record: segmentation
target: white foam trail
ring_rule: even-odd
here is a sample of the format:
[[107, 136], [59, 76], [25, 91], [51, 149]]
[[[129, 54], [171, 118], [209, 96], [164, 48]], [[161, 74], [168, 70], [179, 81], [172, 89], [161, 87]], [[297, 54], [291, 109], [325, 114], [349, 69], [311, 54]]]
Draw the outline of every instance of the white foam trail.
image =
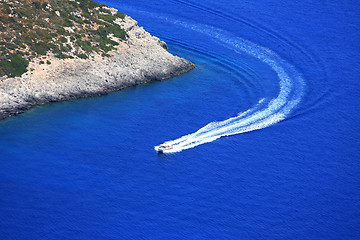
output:
[[260, 129], [270, 126], [285, 119], [300, 102], [303, 94], [305, 84], [300, 74], [296, 71], [294, 67], [271, 50], [257, 45], [244, 39], [234, 36], [227, 32], [210, 26], [199, 24], [195, 24], [177, 20], [173, 20], [163, 16], [157, 16], [173, 23], [206, 35], [217, 40], [225, 46], [238, 52], [244, 52], [255, 57], [270, 66], [276, 72], [279, 79], [279, 84], [280, 90], [278, 96], [265, 104], [266, 99], [261, 99], [256, 106], [233, 117], [223, 121], [217, 122], [211, 122], [197, 131], [174, 140], [167, 141], [163, 144], [169, 145], [173, 145], [172, 149], [166, 150], [166, 152], [179, 152], [186, 149], [192, 148], [201, 144], [211, 142], [223, 136], [228, 136]]

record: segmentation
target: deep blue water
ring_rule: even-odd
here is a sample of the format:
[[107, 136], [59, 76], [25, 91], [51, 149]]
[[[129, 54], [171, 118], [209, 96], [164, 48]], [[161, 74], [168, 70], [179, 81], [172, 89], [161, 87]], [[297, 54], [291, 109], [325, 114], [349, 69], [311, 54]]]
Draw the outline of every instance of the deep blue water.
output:
[[[360, 108], [360, 4], [356, 1], [269, 1], [159, 0], [155, 1], [135, 0], [107, 0], [102, 2], [126, 12], [149, 31], [167, 42], [171, 52], [195, 62], [197, 69], [173, 79], [139, 86], [105, 96], [39, 106], [21, 115], [0, 121], [0, 239], [228, 239], [360, 239]], [[291, 70], [292, 96], [300, 97], [300, 102], [286, 114], [285, 120], [262, 129], [226, 137], [171, 155], [156, 155], [154, 145], [192, 133], [211, 122], [225, 120], [253, 107], [263, 98], [270, 100], [276, 98], [280, 92], [279, 75], [267, 63], [255, 56], [258, 48], [271, 50]], [[249, 41], [256, 46], [248, 53], [238, 50], [245, 44], [240, 39]], [[296, 77], [304, 79], [305, 84], [295, 84]]]

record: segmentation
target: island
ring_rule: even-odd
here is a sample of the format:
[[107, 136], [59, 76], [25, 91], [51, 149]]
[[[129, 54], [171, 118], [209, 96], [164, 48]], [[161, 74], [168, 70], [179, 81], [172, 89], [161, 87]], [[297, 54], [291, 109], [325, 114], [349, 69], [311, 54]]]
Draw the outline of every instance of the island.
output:
[[128, 87], [153, 81], [161, 81], [189, 71], [195, 67], [190, 61], [170, 54], [166, 43], [151, 35], [138, 25], [134, 19], [117, 10], [90, 0], [0, 0], [0, 119], [21, 113], [30, 108], [37, 105], [47, 103], [101, 95]]

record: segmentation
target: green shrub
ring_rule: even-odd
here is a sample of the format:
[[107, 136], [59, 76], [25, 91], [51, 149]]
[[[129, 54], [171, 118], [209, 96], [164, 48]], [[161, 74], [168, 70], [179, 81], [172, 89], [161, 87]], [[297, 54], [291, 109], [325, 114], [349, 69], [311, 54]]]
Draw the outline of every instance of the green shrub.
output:
[[124, 19], [126, 15], [125, 13], [117, 12], [115, 16], [117, 16], [119, 18]]
[[49, 45], [46, 43], [41, 41], [37, 43], [33, 46], [35, 52], [40, 55], [45, 55], [49, 49]]
[[102, 19], [105, 21], [112, 23], [117, 17], [112, 15], [100, 15], [98, 16], [101, 20]]
[[90, 0], [81, 0], [83, 1], [78, 1], [80, 2], [79, 7], [82, 9], [92, 9], [98, 7], [99, 7], [102, 5], [98, 3]]
[[97, 31], [94, 32], [99, 35], [102, 38], [106, 38], [108, 34], [113, 33], [115, 37], [117, 37], [121, 39], [125, 39], [127, 35], [125, 31], [118, 25], [114, 24], [115, 25], [109, 25], [105, 27], [99, 27]]
[[4, 44], [6, 45], [5, 46], [9, 49], [12, 50], [14, 50], [18, 47], [14, 44], [9, 42]]
[[118, 25], [113, 25], [108, 27], [108, 31], [114, 34], [114, 36], [119, 38], [121, 39], [125, 39], [127, 36], [126, 32]]
[[41, 29], [36, 29], [38, 30], [34, 31], [35, 36], [36, 34], [36, 39], [40, 39], [44, 41], [51, 40], [52, 38], [52, 33], [50, 31]]
[[12, 23], [11, 26], [11, 28], [17, 32], [18, 32], [22, 33], [26, 31], [26, 27], [25, 29], [24, 26], [21, 24], [17, 22], [16, 23]]
[[8, 49], [6, 47], [2, 46], [0, 48], [0, 56], [2, 55], [6, 55], [4, 54], [8, 52]]
[[40, 8], [41, 10], [41, 3], [39, 2], [35, 2], [31, 3], [33, 4], [35, 8], [39, 10]]
[[100, 11], [103, 13], [111, 14], [111, 11], [107, 9], [103, 8], [107, 6], [103, 6]]
[[86, 59], [89, 57], [85, 54], [78, 54], [77, 56], [82, 59]]
[[17, 54], [9, 54], [7, 57], [7, 59], [2, 59], [0, 62], [1, 73], [4, 75], [7, 75], [11, 77], [18, 76], [20, 76], [27, 71], [27, 66], [28, 68], [29, 61], [23, 58], [21, 55]]
[[10, 13], [11, 15], [11, 10], [9, 6], [9, 5], [6, 4], [6, 6], [3, 2], [2, 4], [4, 4], [2, 7], [3, 10], [5, 14], [9, 15]]
[[59, 46], [60, 52], [70, 52], [71, 50], [71, 46], [67, 44], [63, 45], [62, 44]]
[[73, 27], [74, 25], [74, 23], [69, 19], [65, 19], [63, 25], [66, 27]]
[[10, 17], [8, 18], [10, 23], [15, 23], [17, 21], [12, 17]]
[[49, 66], [51, 63], [48, 59], [46, 62]]
[[75, 43], [84, 50], [87, 51], [89, 51], [93, 49], [90, 41], [83, 41], [79, 40]]
[[58, 34], [63, 35], [67, 35], [67, 31], [63, 28], [59, 28], [57, 31]]
[[65, 43], [67, 42], [67, 39], [63, 36], [62, 36], [59, 38], [60, 42]]
[[14, 41], [15, 45], [16, 44], [21, 48], [25, 48], [26, 46], [17, 38], [15, 38]]
[[57, 58], [62, 59], [66, 59], [68, 56], [62, 53], [59, 53], [54, 56]]

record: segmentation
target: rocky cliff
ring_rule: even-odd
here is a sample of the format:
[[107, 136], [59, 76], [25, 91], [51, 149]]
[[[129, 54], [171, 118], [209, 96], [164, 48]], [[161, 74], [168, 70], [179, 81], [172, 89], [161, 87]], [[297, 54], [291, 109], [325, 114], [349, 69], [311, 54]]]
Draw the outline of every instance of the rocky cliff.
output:
[[101, 95], [111, 91], [119, 90], [127, 87], [152, 81], [164, 80], [189, 71], [194, 68], [194, 64], [184, 59], [173, 55], [168, 52], [166, 43], [151, 35], [142, 28], [138, 26], [136, 21], [126, 15], [124, 18], [118, 18], [114, 22], [127, 32], [127, 39], [119, 41], [114, 37], [119, 44], [113, 47], [116, 48], [108, 52], [104, 55], [93, 51], [89, 54], [87, 59], [75, 58], [60, 59], [51, 54], [34, 58], [30, 61], [27, 72], [20, 77], [3, 77], [0, 81], [0, 119], [20, 113], [36, 105], [49, 102], [60, 101], [84, 97]]

